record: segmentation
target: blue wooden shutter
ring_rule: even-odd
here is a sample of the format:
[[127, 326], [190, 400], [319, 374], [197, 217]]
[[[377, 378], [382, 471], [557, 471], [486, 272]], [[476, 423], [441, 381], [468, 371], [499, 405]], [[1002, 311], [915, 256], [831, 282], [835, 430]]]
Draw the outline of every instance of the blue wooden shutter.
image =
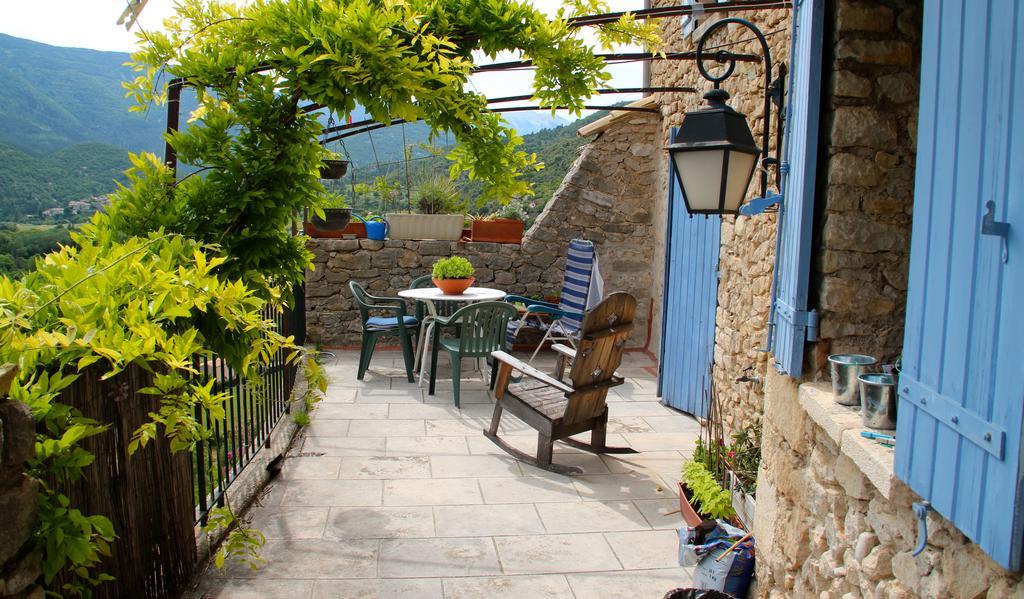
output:
[[813, 220], [821, 78], [824, 2], [820, 0], [803, 0], [794, 6], [793, 49], [790, 72], [788, 100], [790, 107], [787, 137], [787, 155], [785, 160], [790, 167], [779, 215], [779, 247], [775, 265], [777, 279], [773, 315], [773, 348], [777, 370], [797, 378], [802, 372], [803, 352], [809, 324], [816, 328], [816, 315], [807, 311], [808, 288], [811, 257], [810, 252]]
[[[1021, 430], [1024, 407], [1024, 249], [1024, 41], [1024, 3], [1007, 0], [928, 0], [925, 5], [916, 183], [908, 297], [895, 462], [896, 474], [1005, 568], [1015, 570], [1020, 566], [1024, 521], [1022, 517]], [[984, 204], [995, 202], [995, 219], [1011, 223], [1005, 264], [1002, 238], [980, 234]]]

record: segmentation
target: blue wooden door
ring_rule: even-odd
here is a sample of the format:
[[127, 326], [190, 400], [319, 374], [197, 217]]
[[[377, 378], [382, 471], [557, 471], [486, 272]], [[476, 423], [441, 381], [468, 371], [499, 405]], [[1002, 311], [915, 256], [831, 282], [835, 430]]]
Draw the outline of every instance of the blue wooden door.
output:
[[[895, 467], [897, 475], [1005, 568], [1020, 568], [1024, 521], [1022, 506], [1021, 439], [1024, 404], [1024, 237], [1024, 3], [1012, 0], [927, 0], [925, 6], [917, 165], [909, 287], [900, 394]], [[992, 221], [1009, 223], [1007, 238], [984, 233], [984, 215], [988, 201], [993, 203]]]
[[667, 245], [659, 387], [659, 394], [668, 405], [697, 416], [704, 416], [703, 394], [710, 388], [709, 371], [713, 358], [718, 282], [718, 265], [721, 221], [719, 217], [688, 216], [673, 167], [669, 160], [669, 224]]

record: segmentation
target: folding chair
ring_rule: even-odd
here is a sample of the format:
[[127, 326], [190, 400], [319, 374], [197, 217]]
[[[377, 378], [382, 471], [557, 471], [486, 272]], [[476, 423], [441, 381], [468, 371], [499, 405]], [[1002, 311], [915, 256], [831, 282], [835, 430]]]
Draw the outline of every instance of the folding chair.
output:
[[531, 363], [545, 342], [565, 341], [575, 350], [585, 312], [600, 302], [603, 294], [603, 285], [594, 244], [587, 240], [575, 239], [570, 241], [559, 303], [555, 304], [515, 295], [507, 296], [505, 302], [522, 302], [527, 306], [525, 314], [519, 319], [510, 323], [506, 340], [509, 350], [524, 328], [544, 330], [543, 338], [527, 362]]

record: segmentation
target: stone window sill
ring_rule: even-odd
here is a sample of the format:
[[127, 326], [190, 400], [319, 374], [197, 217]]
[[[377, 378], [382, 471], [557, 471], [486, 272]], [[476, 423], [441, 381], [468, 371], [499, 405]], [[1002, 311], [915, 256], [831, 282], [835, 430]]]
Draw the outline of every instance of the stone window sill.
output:
[[864, 475], [878, 490], [885, 499], [889, 499], [895, 478], [894, 473], [894, 450], [862, 437], [860, 432], [867, 429], [863, 426], [859, 410], [835, 403], [830, 383], [806, 383], [799, 386], [798, 396], [801, 405], [811, 419], [826, 432], [839, 447], [840, 453], [848, 457]]

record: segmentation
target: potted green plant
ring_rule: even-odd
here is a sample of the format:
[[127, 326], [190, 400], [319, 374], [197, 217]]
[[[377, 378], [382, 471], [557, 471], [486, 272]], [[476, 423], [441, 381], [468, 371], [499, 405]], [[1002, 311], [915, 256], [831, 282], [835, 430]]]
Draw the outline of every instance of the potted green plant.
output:
[[473, 276], [475, 269], [467, 259], [457, 256], [439, 259], [433, 264], [432, 275], [432, 280], [435, 286], [442, 290], [447, 295], [460, 295], [473, 284], [475, 280]]
[[720, 484], [706, 462], [711, 453], [699, 440], [692, 459], [684, 463], [679, 488], [680, 511], [685, 522], [690, 526], [696, 526], [706, 519], [735, 519], [736, 513], [733, 507], [730, 491]]
[[458, 189], [452, 181], [446, 177], [434, 177], [420, 182], [416, 187], [412, 199], [420, 213], [388, 213], [388, 219], [390, 226], [389, 236], [394, 239], [424, 239], [457, 240], [461, 238], [466, 206]]
[[521, 243], [524, 230], [524, 223], [526, 216], [525, 205], [521, 200], [515, 199], [507, 203], [498, 210], [487, 216], [473, 219], [472, 228], [472, 241], [504, 243]]
[[345, 194], [328, 191], [323, 196], [323, 200], [320, 209], [314, 211], [305, 228], [307, 233], [313, 237], [339, 237], [349, 224], [351, 217], [351, 208], [347, 207]]

